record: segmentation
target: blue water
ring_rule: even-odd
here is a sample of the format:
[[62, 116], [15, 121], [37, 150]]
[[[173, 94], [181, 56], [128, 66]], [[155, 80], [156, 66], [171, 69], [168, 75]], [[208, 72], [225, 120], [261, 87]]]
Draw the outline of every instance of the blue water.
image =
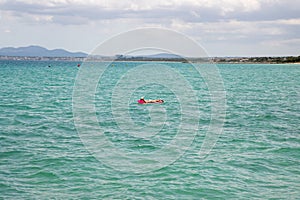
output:
[[[199, 153], [210, 124], [212, 107], [209, 89], [204, 81], [194, 68], [185, 63], [163, 63], [182, 74], [198, 98], [189, 109], [199, 108], [200, 120], [196, 122], [199, 126], [191, 143], [175, 161], [144, 173], [121, 169], [109, 164], [114, 163], [121, 164], [120, 157], [108, 156], [103, 161], [88, 147], [74, 121], [74, 91], [80, 70], [75, 62], [43, 61], [0, 61], [0, 174], [0, 198], [8, 199], [141, 199], [299, 199], [300, 188], [300, 65], [236, 64], [223, 64], [218, 66], [226, 92], [226, 116], [222, 132], [211, 152], [204, 158], [199, 158]], [[183, 110], [184, 106], [176, 92], [161, 84], [142, 85], [128, 94], [126, 108], [114, 104], [114, 99], [124, 98], [120, 94], [112, 92], [120, 80], [133, 69], [146, 63], [129, 63], [119, 62], [107, 69], [95, 87], [94, 107], [99, 127], [103, 127], [105, 137], [121, 151], [143, 155], [147, 155], [157, 151], [174, 140], [178, 129], [183, 128], [183, 133], [189, 134], [194, 121], [189, 121], [181, 127], [181, 121], [184, 117]], [[124, 131], [118, 125], [126, 126], [127, 120], [122, 125], [122, 118], [111, 113], [114, 109], [126, 111], [136, 126], [145, 127], [151, 122], [151, 112], [165, 116], [163, 127], [150, 137], [138, 137], [130, 134], [131, 126], [127, 126], [128, 130]], [[142, 96], [152, 99], [163, 98], [166, 103], [159, 105], [137, 105], [136, 100]], [[175, 84], [178, 79], [169, 80], [167, 76], [165, 80]], [[183, 87], [177, 87], [178, 92], [187, 89]], [[91, 138], [96, 144], [99, 137]], [[190, 109], [186, 115], [193, 115]], [[100, 145], [98, 151], [106, 147]], [[91, 77], [85, 80], [90, 81], [93, 75], [91, 71]], [[128, 89], [130, 84], [123, 86]], [[88, 126], [83, 130], [90, 130]]]

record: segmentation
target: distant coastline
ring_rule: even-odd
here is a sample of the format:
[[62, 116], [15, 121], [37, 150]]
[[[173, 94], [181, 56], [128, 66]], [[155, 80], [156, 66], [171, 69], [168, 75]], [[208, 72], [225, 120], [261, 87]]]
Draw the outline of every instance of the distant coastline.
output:
[[136, 61], [143, 62], [147, 61], [168, 62], [180, 62], [185, 63], [189, 62], [198, 63], [262, 63], [271, 64], [294, 63], [300, 63], [300, 56], [289, 56], [258, 57], [260, 56], [254, 57], [212, 57], [183, 57], [179, 55], [167, 53], [160, 53], [152, 55], [142, 55], [138, 56], [124, 55], [114, 55], [110, 56], [96, 55], [89, 55], [83, 52], [70, 52], [66, 50], [62, 49], [56, 49], [50, 50], [46, 48], [40, 46], [36, 46], [32, 45], [32, 46], [13, 48], [15, 47], [5, 47], [0, 49], [0, 60], [30, 61], [72, 61], [77, 62], [90, 61], [101, 62], [124, 61]]
[[100, 62], [123, 61], [132, 61], [143, 62], [147, 61], [168, 62], [180, 62], [185, 63], [189, 62], [198, 63], [225, 63], [223, 64], [230, 63], [242, 63], [249, 64], [253, 63], [253, 64], [257, 63], [268, 64], [278, 64], [291, 63], [300, 64], [300, 56], [295, 56], [273, 57], [228, 57], [194, 58], [160, 58], [140, 57], [142, 56], [136, 57], [118, 57], [114, 56], [110, 57], [99, 57], [95, 56], [85, 57], [58, 57], [36, 56], [0, 56], [0, 60], [23, 61], [72, 61], [76, 62], [91, 61]]

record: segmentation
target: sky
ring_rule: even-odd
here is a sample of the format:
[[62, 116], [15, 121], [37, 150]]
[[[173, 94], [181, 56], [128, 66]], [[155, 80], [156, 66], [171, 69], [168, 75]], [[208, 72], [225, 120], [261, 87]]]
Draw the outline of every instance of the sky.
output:
[[0, 0], [0, 47], [17, 47], [33, 45], [38, 45], [51, 49], [62, 48], [73, 52], [80, 51], [89, 53], [101, 43], [118, 34], [138, 28], [151, 27], [169, 29], [184, 34], [201, 45], [207, 52], [209, 56], [284, 56], [291, 55], [296, 56], [300, 55], [300, 0], [169, 0], [92, 0]]

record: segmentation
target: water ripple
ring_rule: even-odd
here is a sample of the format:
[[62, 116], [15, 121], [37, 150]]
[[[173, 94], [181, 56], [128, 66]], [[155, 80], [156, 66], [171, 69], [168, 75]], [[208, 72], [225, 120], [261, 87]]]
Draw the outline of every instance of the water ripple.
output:
[[[0, 61], [0, 142], [0, 198], [7, 199], [120, 199], [270, 199], [296, 199], [300, 196], [299, 189], [300, 172], [299, 168], [300, 152], [299, 126], [300, 122], [300, 69], [299, 65], [219, 65], [223, 77], [227, 96], [227, 112], [224, 130], [212, 152], [206, 159], [200, 159], [198, 154], [210, 122], [211, 102], [206, 86], [191, 70], [185, 70], [186, 63], [172, 63], [171, 66], [186, 76], [197, 92], [200, 112], [199, 128], [192, 144], [178, 160], [168, 166], [150, 173], [138, 175], [116, 171], [95, 158], [88, 152], [77, 133], [73, 122], [72, 103], [72, 95], [75, 78], [78, 71], [76, 62], [51, 62], [51, 68], [46, 67], [50, 64], [45, 62]], [[99, 125], [105, 128], [105, 136], [118, 148], [124, 151], [145, 153], [154, 152], [173, 140], [180, 123], [180, 104], [173, 93], [166, 88], [159, 88], [159, 92], [166, 100], [165, 108], [167, 115], [167, 121], [159, 133], [147, 138], [138, 138], [122, 132], [111, 114], [110, 101], [102, 101], [111, 97], [110, 89], [126, 71], [138, 65], [138, 63], [116, 63], [105, 79], [106, 85], [97, 89], [95, 103]], [[150, 120], [149, 107], [141, 107], [135, 103], [139, 92], [135, 91], [128, 106], [132, 120], [138, 125], [147, 125]], [[192, 109], [186, 113], [193, 116]], [[139, 118], [139, 114], [143, 114], [145, 118]], [[149, 95], [156, 95], [150, 91]], [[188, 130], [189, 126], [182, 129]]]

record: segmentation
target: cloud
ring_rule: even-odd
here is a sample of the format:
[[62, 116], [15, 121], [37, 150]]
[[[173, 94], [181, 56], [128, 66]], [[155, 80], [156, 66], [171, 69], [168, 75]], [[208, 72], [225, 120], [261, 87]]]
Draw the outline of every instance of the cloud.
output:
[[29, 14], [55, 16], [57, 18], [61, 16], [65, 17], [69, 16], [70, 17], [79, 16], [88, 20], [99, 20], [123, 18], [139, 18], [154, 19], [158, 22], [162, 17], [170, 19], [179, 18], [188, 21], [217, 21], [221, 19], [232, 18], [236, 17], [240, 13], [246, 13], [258, 11], [260, 10], [264, 1], [254, 0], [216, 0], [212, 1], [208, 0], [188, 0], [184, 1], [176, 0], [163, 1], [159, 0], [151, 0], [153, 1], [143, 0], [136, 1], [126, 0], [118, 1], [114, 0], [110, 1], [98, 0], [50, 0], [46, 1], [36, 0], [1, 0], [0, 5], [2, 10], [10, 11], [17, 15], [24, 14]]
[[[251, 44], [253, 48], [256, 45], [275, 43], [274, 41], [287, 41], [285, 42], [278, 42], [278, 45], [284, 45], [291, 41], [297, 42], [300, 34], [300, 9], [300, 1], [266, 0], [170, 0], [166, 1], [158, 0], [124, 0], [120, 1], [112, 0], [111, 1], [105, 0], [0, 0], [1, 26], [6, 27], [14, 33], [17, 40], [25, 37], [24, 33], [20, 36], [16, 30], [23, 30], [42, 38], [52, 38], [54, 34], [49, 37], [49, 31], [44, 31], [44, 29], [55, 31], [55, 34], [62, 36], [69, 34], [73, 35], [63, 40], [66, 41], [70, 40], [66, 45], [71, 45], [73, 39], [85, 37], [86, 38], [97, 38], [88, 34], [97, 34], [97, 37], [106, 38], [117, 33], [138, 27], [163, 27], [182, 32], [200, 41], [215, 45], [220, 44], [227, 46], [231, 44], [238, 43], [240, 48]], [[91, 39], [89, 43], [94, 44]]]
[[27, 15], [42, 19], [53, 19], [44, 22], [54, 23], [66, 25], [79, 25], [85, 23], [89, 23], [93, 21], [124, 19], [137, 19], [146, 23], [159, 24], [163, 23], [167, 25], [176, 20], [182, 21], [187, 23], [192, 22], [214, 22], [238, 20], [243, 21], [259, 21], [298, 18], [300, 4], [296, 1], [260, 0], [187, 0], [183, 1], [179, 0], [167, 0], [169, 1], [154, 0], [150, 1], [146, 0], [141, 0], [137, 1], [127, 0], [118, 1], [114, 0], [109, 1], [105, 0], [49, 0], [45, 1], [37, 0], [0, 0], [0, 8], [4, 11], [9, 11], [10, 15], [15, 16], [18, 20], [32, 23], [40, 21], [25, 16]]

